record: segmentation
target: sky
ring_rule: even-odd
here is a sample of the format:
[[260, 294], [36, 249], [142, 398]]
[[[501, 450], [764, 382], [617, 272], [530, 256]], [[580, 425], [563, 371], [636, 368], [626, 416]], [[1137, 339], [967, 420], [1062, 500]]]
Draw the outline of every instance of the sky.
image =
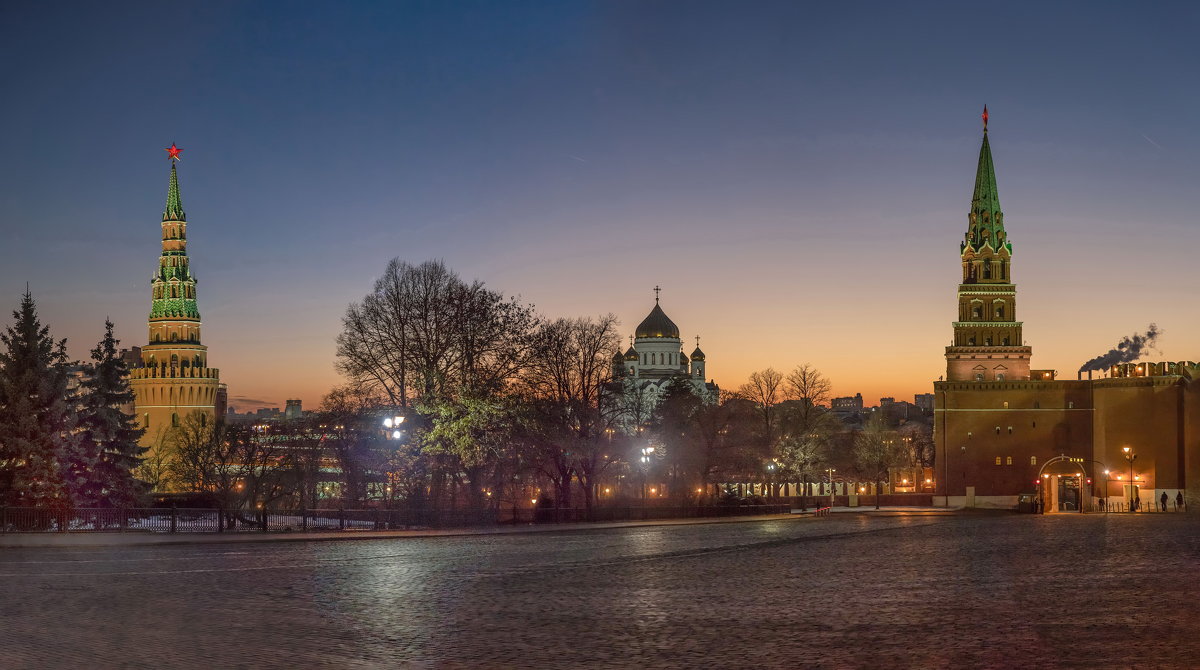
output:
[[125, 346], [144, 343], [169, 168], [164, 146], [183, 147], [179, 176], [206, 345], [235, 406], [246, 409], [300, 397], [309, 408], [341, 380], [334, 369], [335, 340], [347, 305], [362, 298], [390, 259], [442, 259], [461, 275], [527, 300], [549, 317], [616, 313], [628, 335], [653, 306], [654, 285], [688, 345], [699, 334], [711, 376], [725, 389], [737, 388], [753, 370], [812, 364], [832, 379], [834, 394], [910, 399], [943, 374], [981, 132], [980, 111], [987, 104], [1000, 199], [1014, 253], [1012, 273], [1034, 365], [1072, 376], [1080, 364], [1154, 321], [1164, 331], [1153, 359], [1200, 360], [1195, 157], [1200, 150], [1196, 3], [592, 2], [7, 3], [0, 10], [0, 326], [28, 284], [54, 337], [67, 337], [71, 354], [84, 359], [111, 317]]

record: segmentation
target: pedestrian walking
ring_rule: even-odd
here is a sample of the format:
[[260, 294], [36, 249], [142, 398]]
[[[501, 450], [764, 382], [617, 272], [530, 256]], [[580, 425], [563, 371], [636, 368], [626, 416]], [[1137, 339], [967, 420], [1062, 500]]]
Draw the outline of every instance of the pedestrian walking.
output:
[[1176, 506], [1177, 510], [1182, 510], [1184, 507], [1184, 497], [1182, 491], [1178, 491], [1176, 498]]
[[1161, 510], [1163, 512], [1167, 511], [1168, 498], [1168, 494], [1164, 491], [1160, 496]]
[[1135, 495], [1133, 507], [1134, 507], [1134, 511], [1140, 511], [1140, 494]]

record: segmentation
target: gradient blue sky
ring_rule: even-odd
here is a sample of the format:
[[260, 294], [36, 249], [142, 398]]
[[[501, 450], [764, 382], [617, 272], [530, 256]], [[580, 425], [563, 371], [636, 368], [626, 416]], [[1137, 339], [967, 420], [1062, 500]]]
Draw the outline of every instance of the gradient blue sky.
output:
[[945, 372], [941, 349], [950, 339], [959, 261], [980, 137], [979, 110], [987, 102], [1002, 206], [1015, 251], [1013, 275], [1035, 365], [1067, 372], [1153, 320], [1163, 328], [1162, 358], [1200, 360], [1194, 156], [1199, 152], [1196, 3], [974, 3], [556, 2], [3, 3], [0, 15], [0, 302], [15, 306], [29, 281], [44, 318], [83, 358], [110, 315], [126, 345], [143, 343], [167, 180], [166, 145], [183, 146], [180, 180], [209, 356], [240, 407], [298, 396], [310, 407], [336, 381], [333, 341], [346, 304], [362, 297], [390, 258], [443, 258], [460, 273], [531, 301], [550, 316], [616, 312], [629, 332], [652, 306], [654, 284], [663, 285], [663, 306], [687, 336], [702, 334], [711, 377], [733, 389], [754, 369], [814, 363], [833, 379], [836, 393], [909, 398]]

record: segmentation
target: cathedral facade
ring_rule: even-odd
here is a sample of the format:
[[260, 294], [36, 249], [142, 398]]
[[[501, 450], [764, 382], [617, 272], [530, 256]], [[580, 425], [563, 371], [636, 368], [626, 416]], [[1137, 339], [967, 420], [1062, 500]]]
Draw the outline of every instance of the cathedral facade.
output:
[[1056, 371], [1031, 369], [1032, 348], [1022, 339], [1022, 323], [1016, 320], [1016, 288], [1012, 278], [1013, 251], [1000, 207], [985, 115], [985, 126], [965, 240], [960, 245], [962, 280], [958, 287], [958, 314], [951, 344], [945, 348], [946, 380], [934, 383], [937, 502], [949, 506], [1013, 508], [1022, 496], [1053, 512], [1089, 511], [1158, 503], [1165, 494], [1172, 505], [1182, 492], [1192, 506], [1200, 503], [1200, 367], [1190, 362], [1113, 364], [1100, 378], [1057, 379]]
[[706, 381], [706, 356], [699, 346], [699, 337], [691, 356], [684, 353], [679, 329], [660, 307], [657, 287], [655, 305], [647, 316], [637, 327], [629, 348], [625, 353], [615, 352], [612, 362], [614, 383], [619, 385], [631, 425], [638, 425], [647, 420], [673, 380], [687, 380], [696, 396], [714, 404], [719, 398], [719, 388], [712, 380]]
[[135, 412], [141, 426], [145, 429], [141, 445], [154, 449], [170, 437], [171, 432], [191, 419], [207, 426], [215, 420], [219, 382], [219, 370], [208, 366], [206, 347], [201, 342], [201, 320], [197, 305], [196, 280], [191, 272], [186, 248], [187, 232], [186, 215], [182, 207], [175, 161], [179, 150], [174, 150], [172, 159], [167, 200], [162, 219], [162, 246], [157, 270], [151, 280], [152, 300], [148, 323], [148, 343], [140, 348], [140, 363], [130, 371], [130, 384], [135, 394]]

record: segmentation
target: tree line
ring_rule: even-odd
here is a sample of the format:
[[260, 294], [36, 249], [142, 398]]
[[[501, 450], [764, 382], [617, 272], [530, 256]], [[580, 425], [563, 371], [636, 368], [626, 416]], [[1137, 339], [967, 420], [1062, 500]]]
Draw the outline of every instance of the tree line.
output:
[[652, 403], [614, 373], [619, 351], [618, 321], [612, 316], [546, 318], [516, 297], [507, 297], [478, 281], [466, 282], [439, 260], [413, 265], [394, 259], [365, 298], [347, 307], [337, 345], [337, 366], [348, 382], [325, 400], [319, 423], [345, 425], [345, 399], [355, 398], [363, 415], [385, 416], [394, 407], [409, 416], [401, 443], [378, 437], [383, 431], [367, 422], [360, 439], [405, 454], [400, 471], [385, 473], [390, 491], [407, 491], [401, 502], [481, 508], [536, 501], [541, 505], [591, 508], [598, 504], [664, 499], [684, 505], [719, 497], [722, 482], [755, 482], [771, 496], [783, 482], [802, 483], [807, 491], [832, 467], [840, 478], [874, 483], [877, 491], [895, 468], [907, 467], [916, 474], [933, 463], [928, 422], [911, 421], [902, 426], [880, 411], [861, 425], [848, 425], [829, 410], [831, 381], [807, 363], [784, 375], [770, 368], [753, 373], [747, 383], [713, 402], [699, 394], [686, 374], [670, 380]]
[[62, 511], [80, 508], [127, 507], [138, 504], [148, 487], [135, 476], [145, 450], [137, 444], [143, 432], [130, 412], [134, 398], [128, 383], [128, 371], [118, 352], [111, 321], [105, 321], [103, 337], [91, 352], [90, 361], [80, 365], [66, 354], [66, 340], [54, 340], [39, 319], [33, 297], [27, 289], [12, 321], [0, 337], [0, 506], [31, 507]]
[[918, 420], [899, 425], [879, 411], [862, 424], [845, 422], [829, 409], [831, 382], [817, 368], [804, 363], [785, 375], [770, 368], [752, 373], [744, 385], [715, 399], [699, 393], [686, 374], [670, 379], [654, 398], [616, 373], [621, 364], [618, 322], [613, 314], [548, 318], [529, 304], [475, 281], [466, 281], [437, 259], [413, 265], [395, 258], [365, 297], [346, 308], [337, 342], [336, 365], [347, 381], [327, 394], [316, 412], [288, 421], [233, 424], [188, 416], [149, 454], [137, 444], [141, 434], [131, 413], [133, 398], [109, 323], [88, 364], [75, 368], [65, 355], [65, 341], [52, 341], [27, 293], [2, 339], [5, 350], [0, 356], [0, 491], [5, 505], [47, 507], [136, 506], [152, 491], [197, 494], [232, 514], [256, 509], [385, 506], [425, 509], [499, 510], [510, 507], [592, 507], [615, 504], [693, 504], [743, 498], [749, 490], [722, 488], [726, 484], [750, 484], [755, 495], [771, 498], [785, 492], [810, 494], [836, 470], [838, 480], [874, 482], [877, 491], [897, 467], [916, 473], [933, 463], [928, 423]]

